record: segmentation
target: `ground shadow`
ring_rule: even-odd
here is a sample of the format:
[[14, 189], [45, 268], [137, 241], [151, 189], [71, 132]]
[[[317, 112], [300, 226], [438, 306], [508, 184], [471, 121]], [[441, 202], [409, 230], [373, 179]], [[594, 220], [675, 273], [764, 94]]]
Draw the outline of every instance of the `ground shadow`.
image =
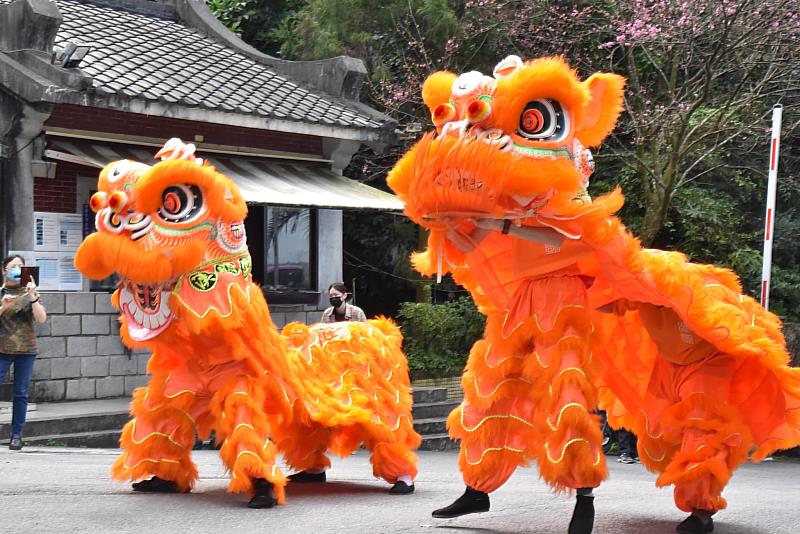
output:
[[[656, 519], [646, 516], [622, 517], [615, 525], [613, 531], [619, 534], [639, 534], [643, 533], [654, 534], [673, 534], [677, 525], [683, 520], [685, 516], [676, 517], [674, 521], [662, 519]], [[751, 525], [743, 526], [716, 520], [714, 532], [722, 534], [774, 534], [769, 531], [760, 529], [754, 529]], [[600, 532], [611, 531], [600, 527]]]
[[307, 496], [334, 495], [365, 494], [388, 494], [390, 486], [380, 486], [372, 484], [363, 484], [351, 482], [335, 482], [330, 482], [314, 484], [310, 483], [291, 483], [287, 485], [286, 490], [287, 498], [293, 498]]
[[451, 531], [456, 531], [471, 534], [511, 534], [509, 531], [486, 528], [477, 527], [457, 526], [439, 525], [435, 525], [434, 528], [438, 530]]

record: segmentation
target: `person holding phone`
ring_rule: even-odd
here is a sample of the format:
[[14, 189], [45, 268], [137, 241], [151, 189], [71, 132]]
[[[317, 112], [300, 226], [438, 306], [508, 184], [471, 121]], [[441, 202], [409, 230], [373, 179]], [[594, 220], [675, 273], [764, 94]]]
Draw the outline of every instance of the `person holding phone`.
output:
[[23, 257], [17, 255], [12, 255], [3, 259], [2, 264], [3, 285], [0, 289], [1, 302], [0, 307], [0, 382], [4, 379], [10, 367], [14, 364], [14, 384], [12, 430], [9, 450], [22, 450], [22, 433], [27, 413], [29, 384], [33, 369], [37, 348], [34, 321], [42, 323], [46, 320], [46, 311], [39, 299], [36, 282], [30, 269], [25, 269]]

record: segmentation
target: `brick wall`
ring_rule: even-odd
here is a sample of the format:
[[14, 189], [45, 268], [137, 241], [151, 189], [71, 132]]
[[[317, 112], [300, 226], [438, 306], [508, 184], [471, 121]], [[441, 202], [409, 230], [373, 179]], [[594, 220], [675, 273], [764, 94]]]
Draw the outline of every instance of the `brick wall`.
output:
[[90, 176], [98, 174], [98, 170], [67, 162], [58, 162], [56, 166], [56, 173], [54, 178], [34, 178], [34, 211], [68, 213], [74, 213], [76, 209], [77, 176]]
[[172, 137], [179, 137], [186, 141], [193, 142], [196, 134], [204, 136], [204, 143], [292, 152], [315, 155], [322, 155], [322, 141], [320, 137], [271, 131], [253, 128], [247, 128], [203, 122], [183, 120], [74, 105], [57, 105], [49, 118], [45, 123], [45, 127], [54, 127], [166, 139]]

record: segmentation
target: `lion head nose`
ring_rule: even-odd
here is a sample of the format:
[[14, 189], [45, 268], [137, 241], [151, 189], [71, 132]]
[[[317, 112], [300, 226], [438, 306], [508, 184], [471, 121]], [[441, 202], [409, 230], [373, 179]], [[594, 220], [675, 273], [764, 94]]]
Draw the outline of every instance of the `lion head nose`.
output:
[[89, 201], [89, 205], [92, 211], [96, 213], [105, 208], [108, 204], [108, 195], [104, 192], [100, 191], [93, 194]]
[[131, 204], [129, 195], [122, 191], [117, 191], [108, 196], [108, 206], [112, 212], [117, 213], [123, 212]]

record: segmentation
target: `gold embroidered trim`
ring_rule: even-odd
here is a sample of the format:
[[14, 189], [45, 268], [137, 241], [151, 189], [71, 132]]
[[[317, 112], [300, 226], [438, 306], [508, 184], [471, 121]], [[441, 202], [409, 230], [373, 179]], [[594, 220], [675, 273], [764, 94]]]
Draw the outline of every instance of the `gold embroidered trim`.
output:
[[493, 419], [512, 419], [522, 423], [531, 428], [534, 428], [533, 424], [526, 420], [514, 415], [509, 414], [507, 415], [492, 415], [484, 417], [475, 427], [469, 428], [465, 425], [464, 420], [464, 411], [462, 405], [461, 415], [460, 419], [461, 425], [465, 431], [469, 432], [473, 432], [481, 426], [488, 420]]
[[148, 434], [144, 437], [137, 440], [136, 435], [136, 422], [135, 418], [132, 422], [132, 426], [131, 439], [134, 444], [139, 445], [148, 439], [153, 436], [160, 436], [165, 438], [171, 443], [175, 445], [183, 450], [186, 450], [186, 447], [176, 441], [168, 434], [161, 432], [155, 431]]
[[156, 463], [162, 462], [165, 463], [180, 464], [181, 462], [177, 460], [168, 459], [164, 459], [146, 458], [138, 462], [133, 466], [128, 466], [126, 459], [123, 463], [123, 467], [127, 470], [132, 470], [138, 467], [142, 464], [147, 462]]
[[[591, 445], [587, 439], [583, 438], [574, 438], [570, 440], [563, 446], [560, 457], [556, 461], [551, 455], [548, 443], [545, 443], [545, 450], [548, 461], [554, 464], [558, 464], [563, 460], [567, 450], [570, 446], [576, 443], [585, 443]], [[597, 465], [599, 462], [599, 457], [600, 455], [598, 451], [598, 459], [594, 465]]]
[[564, 413], [568, 408], [573, 407], [579, 407], [583, 410], [588, 414], [588, 410], [582, 405], [578, 403], [569, 403], [563, 406], [560, 411], [555, 425], [554, 426], [549, 417], [546, 418], [547, 423], [551, 430], [555, 432], [561, 424], [561, 420]]
[[498, 391], [500, 387], [509, 382], [522, 382], [527, 384], [531, 384], [531, 382], [523, 377], [515, 378], [507, 378], [501, 381], [494, 389], [491, 393], [485, 395], [481, 393], [480, 387], [479, 387], [477, 375], [474, 375], [474, 384], [477, 395], [482, 398], [489, 398], [493, 396]]
[[487, 453], [492, 452], [507, 450], [511, 452], [519, 453], [523, 453], [527, 451], [527, 449], [517, 449], [505, 445], [501, 447], [495, 447], [484, 449], [480, 457], [480, 459], [475, 462], [471, 462], [468, 458], [468, 455], [465, 451], [465, 460], [468, 464], [472, 466], [479, 465], [483, 460]]

